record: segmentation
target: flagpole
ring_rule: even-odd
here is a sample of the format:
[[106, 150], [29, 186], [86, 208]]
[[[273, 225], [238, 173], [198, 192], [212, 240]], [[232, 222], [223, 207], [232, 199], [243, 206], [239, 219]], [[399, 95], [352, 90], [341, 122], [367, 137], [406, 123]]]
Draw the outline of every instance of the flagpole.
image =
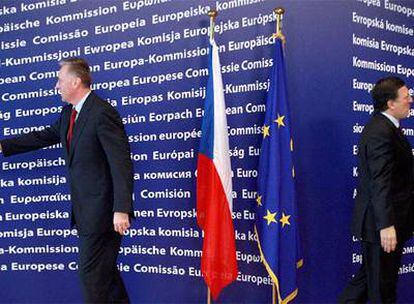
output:
[[[276, 33], [273, 34], [273, 37], [282, 39], [283, 44], [285, 44], [286, 40], [286, 39], [282, 31], [283, 23], [282, 25], [283, 20], [283, 16], [285, 12], [284, 8], [280, 7], [278, 7], [273, 10], [276, 15]], [[276, 304], [277, 303], [276, 299], [277, 295], [276, 287], [277, 288], [275, 284], [272, 284], [272, 304]]]
[[275, 33], [272, 35], [276, 38], [280, 38], [283, 42], [284, 44], [286, 41], [286, 39], [282, 31], [283, 16], [285, 12], [285, 9], [281, 7], [278, 7], [273, 10], [276, 15], [276, 33]]
[[[214, 35], [215, 29], [214, 31], [215, 23], [215, 18], [216, 18], [218, 14], [217, 10], [213, 9], [211, 9], [210, 11], [209, 9], [208, 15], [210, 19], [210, 40], [212, 40], [214, 39]], [[207, 297], [207, 304], [211, 304], [211, 293], [210, 288], [208, 288]]]
[[208, 15], [210, 18], [210, 40], [212, 40], [214, 39], [214, 35], [215, 19], [218, 14], [217, 10], [215, 9], [211, 9], [210, 11], [209, 9]]
[[[214, 35], [215, 19], [218, 14], [217, 11], [218, 10], [212, 9], [210, 11], [209, 9], [208, 15], [210, 18], [210, 40], [212, 40], [214, 39]], [[211, 304], [211, 295], [210, 288], [208, 288], [207, 299], [207, 304]]]

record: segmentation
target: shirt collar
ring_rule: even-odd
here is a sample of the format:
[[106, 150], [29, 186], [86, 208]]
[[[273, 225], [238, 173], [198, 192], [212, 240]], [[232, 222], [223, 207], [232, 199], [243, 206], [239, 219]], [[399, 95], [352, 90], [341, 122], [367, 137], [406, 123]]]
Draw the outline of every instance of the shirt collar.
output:
[[385, 112], [381, 112], [381, 114], [382, 114], [388, 118], [396, 127], [397, 128], [399, 128], [400, 124], [398, 119], [391, 115]]
[[88, 92], [80, 101], [75, 107], [74, 105], [74, 109], [75, 109], [77, 113], [81, 113], [80, 112], [87, 98], [91, 92], [92, 91], [88, 91]]

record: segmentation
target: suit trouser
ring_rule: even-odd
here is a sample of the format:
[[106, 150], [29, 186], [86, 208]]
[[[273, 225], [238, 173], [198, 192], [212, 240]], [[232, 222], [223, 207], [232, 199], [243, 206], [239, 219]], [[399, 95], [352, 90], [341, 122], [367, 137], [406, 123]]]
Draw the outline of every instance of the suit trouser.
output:
[[112, 230], [111, 232], [102, 234], [80, 235], [80, 254], [79, 271], [83, 293], [84, 303], [129, 303], [128, 295], [119, 271], [117, 267], [116, 262], [121, 243], [122, 236]]
[[362, 247], [363, 263], [358, 272], [353, 278], [342, 293], [339, 299], [339, 303], [366, 303], [369, 298], [370, 303], [395, 303], [397, 299], [396, 292], [399, 266], [401, 260], [403, 244], [398, 244], [395, 251], [388, 253], [385, 252], [379, 243], [362, 242]]

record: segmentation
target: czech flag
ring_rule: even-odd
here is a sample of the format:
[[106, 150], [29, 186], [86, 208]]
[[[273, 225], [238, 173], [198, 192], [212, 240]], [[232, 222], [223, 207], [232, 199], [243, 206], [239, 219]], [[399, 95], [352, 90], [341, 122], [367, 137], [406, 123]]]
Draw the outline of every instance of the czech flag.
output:
[[202, 126], [202, 135], [198, 157], [197, 176], [197, 221], [199, 226], [204, 232], [204, 236], [201, 263], [201, 271], [205, 281], [212, 293], [213, 299], [217, 299], [222, 289], [233, 281], [237, 279], [238, 271], [236, 258], [235, 234], [232, 219], [232, 175], [230, 158], [228, 133], [225, 104], [218, 48], [214, 40], [210, 40], [209, 73]]

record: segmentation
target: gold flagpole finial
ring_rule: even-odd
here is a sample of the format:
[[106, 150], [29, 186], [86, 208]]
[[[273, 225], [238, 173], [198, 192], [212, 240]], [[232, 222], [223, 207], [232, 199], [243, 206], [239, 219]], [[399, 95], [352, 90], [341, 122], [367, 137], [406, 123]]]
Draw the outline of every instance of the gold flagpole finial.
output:
[[210, 18], [210, 40], [213, 40], [214, 36], [214, 32], [215, 18], [217, 17], [218, 13], [216, 9], [211, 9], [208, 11], [208, 15]]
[[278, 7], [273, 10], [276, 15], [276, 33], [275, 33], [272, 35], [276, 38], [280, 38], [285, 44], [286, 40], [286, 39], [282, 31], [282, 27], [283, 18], [285, 11], [285, 9], [281, 7]]

